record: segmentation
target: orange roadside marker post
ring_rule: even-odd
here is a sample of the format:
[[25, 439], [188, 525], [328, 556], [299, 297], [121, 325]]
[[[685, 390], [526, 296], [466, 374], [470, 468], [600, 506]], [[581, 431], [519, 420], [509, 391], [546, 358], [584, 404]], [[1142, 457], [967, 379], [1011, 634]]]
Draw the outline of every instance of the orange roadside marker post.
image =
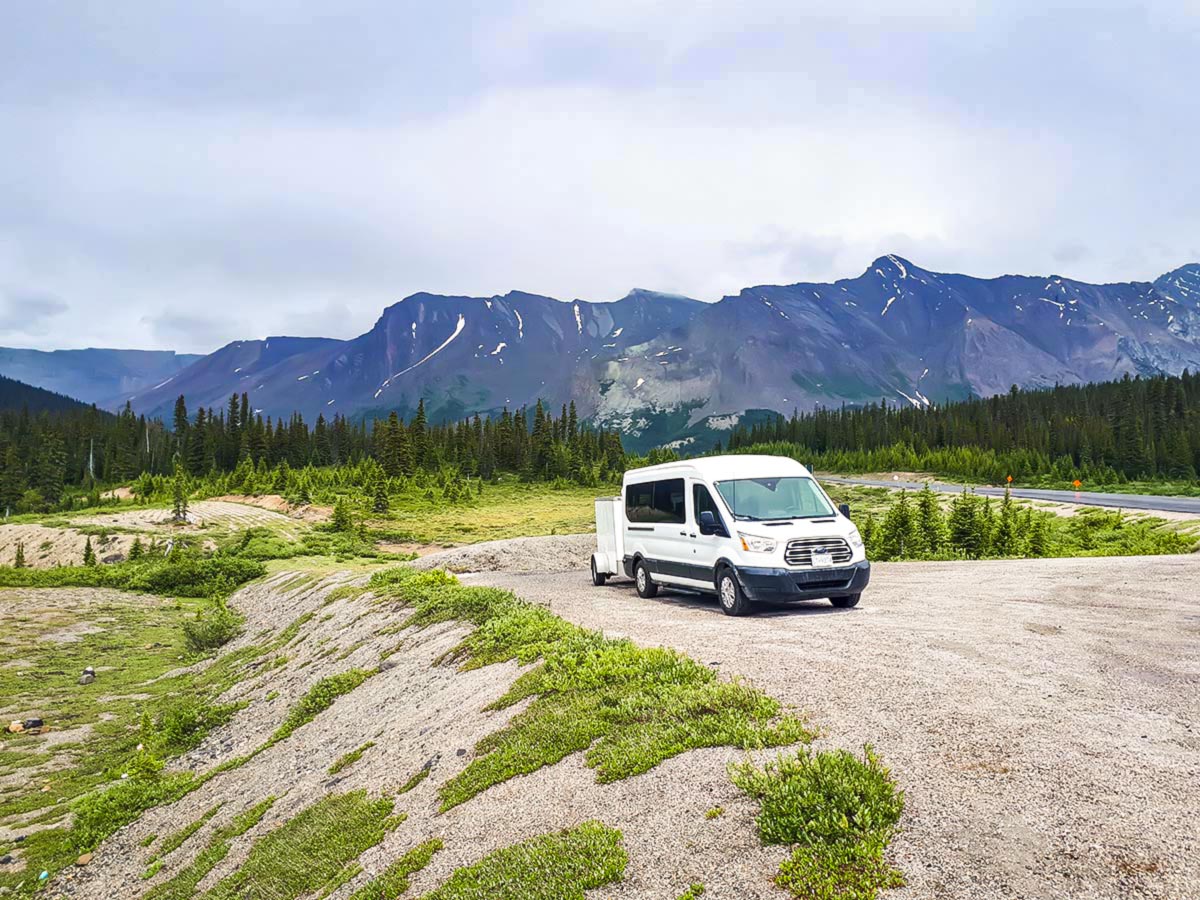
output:
[[1013, 482], [1013, 477], [1010, 475], [1008, 475], [1006, 480], [1009, 485]]
[[1083, 482], [1078, 479], [1073, 480], [1073, 484], [1077, 497]]

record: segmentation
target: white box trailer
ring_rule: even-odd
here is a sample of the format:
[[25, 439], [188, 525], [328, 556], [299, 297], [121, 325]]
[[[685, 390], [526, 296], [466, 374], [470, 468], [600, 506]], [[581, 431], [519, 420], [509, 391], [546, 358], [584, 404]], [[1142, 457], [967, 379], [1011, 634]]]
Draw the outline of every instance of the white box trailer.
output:
[[621, 516], [622, 497], [603, 497], [595, 499], [595, 512], [597, 535], [597, 552], [592, 556], [591, 568], [593, 583], [598, 586], [604, 584], [608, 577], [621, 573], [624, 554], [624, 532]]

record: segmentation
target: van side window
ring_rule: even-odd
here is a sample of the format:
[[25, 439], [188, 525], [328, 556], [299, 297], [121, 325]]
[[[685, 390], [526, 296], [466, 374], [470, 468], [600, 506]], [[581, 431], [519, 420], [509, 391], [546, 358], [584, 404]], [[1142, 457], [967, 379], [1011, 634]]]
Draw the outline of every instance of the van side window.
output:
[[693, 493], [695, 524], [699, 524], [701, 512], [708, 511], [713, 514], [718, 524], [723, 524], [723, 518], [708, 489], [703, 484], [693, 484]]
[[683, 479], [671, 479], [660, 481], [626, 485], [626, 519], [632, 523], [684, 524], [685, 520], [685, 488]]

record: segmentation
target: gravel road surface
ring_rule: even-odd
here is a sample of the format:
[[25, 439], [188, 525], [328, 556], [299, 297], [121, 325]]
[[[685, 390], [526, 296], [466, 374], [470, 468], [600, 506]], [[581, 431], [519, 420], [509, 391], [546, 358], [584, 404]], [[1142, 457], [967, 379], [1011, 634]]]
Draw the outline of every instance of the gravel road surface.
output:
[[[1163, 511], [1200, 516], [1200, 497], [1184, 497], [1112, 493], [1021, 488], [1011, 488], [1011, 496], [1023, 499], [1049, 501], [1091, 506], [1112, 507], [1129, 510]], [[820, 481], [833, 483], [920, 491], [927, 483], [923, 482], [890, 481], [821, 476]], [[960, 493], [965, 485], [960, 484], [937, 482], [928, 482], [931, 490], [947, 493]], [[999, 497], [1004, 495], [1004, 488], [978, 486], [970, 488], [975, 494]]]
[[556, 574], [481, 573], [466, 580], [507, 587], [572, 621], [649, 645], [670, 645], [753, 683], [809, 713], [829, 744], [852, 748], [869, 741], [880, 751], [908, 794], [902, 833], [893, 844], [893, 859], [910, 881], [890, 898], [1200, 898], [1200, 559], [1195, 556], [977, 562], [879, 564], [859, 609], [835, 610], [824, 601], [769, 608], [752, 618], [730, 619], [712, 601], [669, 591], [654, 600], [639, 600], [628, 581], [593, 588], [585, 570]]

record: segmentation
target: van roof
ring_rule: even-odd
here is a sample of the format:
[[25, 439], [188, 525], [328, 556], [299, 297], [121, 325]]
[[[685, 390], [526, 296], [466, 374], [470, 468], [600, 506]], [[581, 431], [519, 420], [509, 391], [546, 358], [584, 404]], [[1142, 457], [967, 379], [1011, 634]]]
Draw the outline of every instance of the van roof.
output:
[[628, 470], [624, 476], [624, 483], [635, 482], [673, 476], [694, 475], [709, 481], [716, 481], [734, 478], [805, 476], [811, 474], [804, 466], [790, 457], [767, 455], [728, 454], [702, 457]]

